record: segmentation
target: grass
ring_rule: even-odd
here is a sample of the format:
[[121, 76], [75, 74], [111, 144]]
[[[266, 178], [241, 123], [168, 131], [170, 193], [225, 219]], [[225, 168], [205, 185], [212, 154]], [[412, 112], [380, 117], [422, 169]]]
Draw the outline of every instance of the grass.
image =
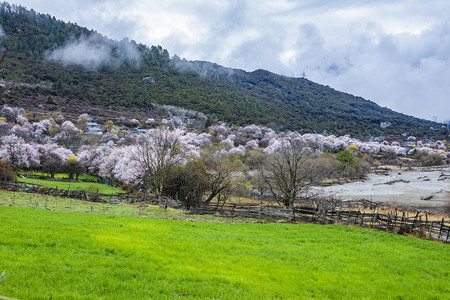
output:
[[[51, 178], [51, 175], [49, 173], [45, 173], [32, 171], [22, 171], [17, 173], [21, 174], [25, 176], [25, 177], [30, 176], [38, 176], [47, 177]], [[97, 182], [98, 177], [93, 176], [85, 174], [82, 174], [77, 178], [81, 181], [86, 181]], [[56, 173], [53, 178], [60, 179], [69, 179], [69, 175], [65, 173]]]
[[72, 213], [18, 207], [0, 206], [0, 272], [5, 271], [6, 279], [0, 283], [0, 295], [24, 299], [64, 298], [71, 299], [104, 299], [205, 298], [242, 299], [276, 298], [391, 299], [449, 299], [450, 249], [448, 245], [419, 239], [350, 227], [316, 225], [188, 222], [168, 219]]
[[0, 205], [50, 210], [64, 212], [98, 214], [121, 215], [148, 217], [166, 218], [184, 220], [215, 222], [229, 222], [227, 221], [240, 222], [245, 221], [249, 222], [254, 221], [250, 219], [240, 220], [232, 220], [225, 218], [219, 218], [212, 216], [187, 215], [183, 212], [178, 210], [172, 209], [165, 210], [158, 206], [152, 205], [145, 207], [140, 207], [138, 203], [127, 203], [119, 204], [99, 203], [84, 201], [77, 199], [64, 198], [30, 193], [0, 190]]
[[53, 188], [67, 189], [76, 190], [85, 190], [89, 192], [97, 192], [97, 188], [100, 194], [111, 195], [116, 195], [124, 192], [123, 190], [107, 185], [98, 183], [90, 182], [75, 182], [63, 181], [47, 180], [31, 178], [17, 178], [17, 181], [20, 182], [33, 184], [37, 184]]

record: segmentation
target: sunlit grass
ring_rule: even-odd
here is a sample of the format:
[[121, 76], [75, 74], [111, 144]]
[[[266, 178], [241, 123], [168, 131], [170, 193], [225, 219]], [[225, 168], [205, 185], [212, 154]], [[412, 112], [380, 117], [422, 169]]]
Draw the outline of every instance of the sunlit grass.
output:
[[450, 270], [450, 245], [396, 235], [350, 227], [288, 224], [217, 223], [193, 222], [166, 219], [96, 214], [81, 214], [5, 206], [0, 206], [0, 272], [6, 270], [6, 280], [0, 283], [0, 295], [24, 299], [54, 298], [91, 299], [146, 299], [183, 297], [236, 299], [247, 298], [315, 298], [356, 299], [365, 298], [448, 299], [450, 295], [448, 283]]
[[84, 190], [90, 192], [97, 192], [97, 189], [100, 194], [111, 195], [115, 195], [125, 192], [118, 188], [103, 184], [91, 182], [82, 182], [76, 181], [72, 182], [68, 181], [63, 181], [47, 180], [31, 178], [17, 178], [17, 181], [25, 183], [37, 184], [52, 188], [66, 189], [75, 190]]
[[[51, 174], [47, 173], [32, 171], [19, 171], [21, 172], [17, 172], [21, 175], [28, 176], [32, 176], [47, 177], [51, 178]], [[93, 176], [86, 174], [81, 174], [83, 175], [79, 175], [78, 179], [81, 181], [87, 181], [96, 182], [98, 178], [98, 177]], [[55, 175], [54, 173], [54, 178], [59, 179], [69, 179], [69, 175], [66, 173], [56, 173]]]
[[234, 220], [236, 219], [223, 218], [206, 215], [201, 216], [197, 215], [187, 215], [184, 211], [172, 209], [165, 210], [159, 206], [147, 204], [144, 208], [138, 203], [121, 203], [117, 204], [90, 202], [81, 200], [30, 193], [0, 190], [0, 205], [50, 210], [65, 212], [99, 214], [122, 215], [149, 217], [167, 218], [185, 220], [216, 222], [252, 222], [252, 219]]

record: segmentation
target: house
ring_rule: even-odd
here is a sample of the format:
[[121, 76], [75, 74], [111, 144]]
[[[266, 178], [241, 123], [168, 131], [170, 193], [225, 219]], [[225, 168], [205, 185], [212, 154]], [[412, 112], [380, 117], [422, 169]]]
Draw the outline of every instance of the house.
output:
[[406, 141], [402, 143], [402, 146], [406, 148], [412, 148], [414, 146], [414, 142], [410, 141]]
[[145, 134], [147, 131], [147, 129], [142, 129], [138, 127], [134, 129], [133, 132], [135, 134], [141, 134], [141, 133]]
[[88, 122], [87, 125], [87, 127], [84, 133], [87, 134], [98, 135], [102, 135], [103, 133], [103, 129], [102, 129], [100, 124], [93, 122]]

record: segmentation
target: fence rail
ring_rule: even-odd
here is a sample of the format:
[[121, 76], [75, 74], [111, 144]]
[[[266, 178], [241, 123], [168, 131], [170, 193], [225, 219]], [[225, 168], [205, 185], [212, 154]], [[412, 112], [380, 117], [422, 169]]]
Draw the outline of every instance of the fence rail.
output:
[[389, 213], [380, 213], [378, 203], [362, 199], [354, 201], [338, 201], [333, 209], [325, 209], [309, 205], [303, 206], [297, 206], [293, 208], [279, 206], [252, 204], [231, 204], [210, 203], [191, 211], [190, 213], [197, 214], [206, 214], [233, 218], [235, 217], [283, 220], [293, 220], [313, 223], [330, 224], [340, 224], [358, 226], [392, 232], [407, 234], [414, 234], [418, 236], [450, 242], [450, 221], [442, 219], [438, 221], [434, 220], [429, 220], [429, 214], [421, 212], [415, 212], [413, 217], [408, 215], [409, 212], [396, 210]]
[[105, 202], [113, 204], [126, 203], [132, 203], [143, 202], [175, 208], [182, 208], [182, 202], [166, 197], [162, 197], [159, 199], [145, 193], [137, 194], [126, 193], [114, 195], [105, 195], [98, 192], [91, 192], [84, 190], [79, 190], [61, 189], [57, 187], [53, 188], [38, 184], [11, 182], [0, 182], [0, 189], [5, 189], [15, 191], [40, 194], [45, 195], [77, 199], [93, 202]]
[[[429, 214], [422, 212], [416, 212], [410, 217], [411, 212], [400, 211], [396, 209], [388, 213], [380, 213], [379, 203], [363, 199], [354, 201], [336, 200], [329, 202], [321, 203], [314, 200], [305, 201], [301, 206], [287, 207], [277, 205], [222, 203], [203, 203], [200, 207], [192, 208], [188, 213], [192, 214], [220, 216], [234, 218], [248, 218], [278, 220], [291, 220], [314, 223], [352, 225], [392, 232], [411, 234], [432, 239], [436, 239], [446, 242], [450, 242], [450, 222], [443, 220], [429, 220]], [[180, 209], [184, 207], [180, 201], [166, 197], [158, 199], [150, 195], [144, 194], [133, 194], [103, 195], [98, 193], [90, 193], [83, 190], [75, 190], [51, 188], [36, 184], [8, 182], [0, 182], [0, 189], [3, 189], [78, 199], [95, 202], [101, 202], [113, 204], [125, 203], [147, 203]]]

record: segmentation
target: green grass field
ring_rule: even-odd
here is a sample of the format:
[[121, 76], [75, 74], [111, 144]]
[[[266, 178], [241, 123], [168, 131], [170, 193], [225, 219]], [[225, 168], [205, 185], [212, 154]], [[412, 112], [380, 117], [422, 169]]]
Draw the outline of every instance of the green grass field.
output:
[[47, 180], [31, 178], [17, 178], [17, 181], [20, 182], [35, 184], [43, 185], [48, 187], [55, 188], [77, 190], [85, 190], [91, 192], [95, 192], [99, 191], [100, 194], [111, 195], [116, 195], [124, 192], [123, 190], [108, 185], [91, 182], [77, 182], [63, 181]]
[[[38, 176], [47, 177], [51, 178], [51, 175], [49, 173], [45, 173], [32, 171], [19, 171], [18, 173], [25, 176], [25, 177], [32, 176]], [[93, 176], [86, 174], [82, 174], [77, 178], [81, 181], [86, 181], [97, 182], [98, 177]], [[53, 178], [60, 179], [68, 179], [69, 175], [65, 173], [56, 173]]]
[[[170, 208], [166, 211], [161, 207], [153, 205], [149, 205], [146, 207], [140, 207], [139, 203], [124, 203], [120, 204], [100, 203], [84, 201], [83, 200], [49, 196], [31, 193], [6, 191], [0, 189], [0, 205], [9, 206], [50, 210], [64, 212], [99, 214], [138, 216], [145, 217], [167, 218], [185, 220], [216, 222], [231, 221], [226, 218], [219, 218], [207, 215], [186, 215], [184, 212]], [[251, 222], [251, 219], [243, 220], [231, 220], [234, 222], [244, 221]]]
[[450, 271], [450, 245], [380, 232], [341, 226], [323, 226], [319, 225], [188, 222], [168, 219], [73, 213], [0, 205], [0, 273], [5, 270], [5, 279], [0, 282], [0, 295], [24, 299], [133, 299], [188, 298], [259, 299], [263, 298], [406, 299], [450, 299], [449, 275]]

